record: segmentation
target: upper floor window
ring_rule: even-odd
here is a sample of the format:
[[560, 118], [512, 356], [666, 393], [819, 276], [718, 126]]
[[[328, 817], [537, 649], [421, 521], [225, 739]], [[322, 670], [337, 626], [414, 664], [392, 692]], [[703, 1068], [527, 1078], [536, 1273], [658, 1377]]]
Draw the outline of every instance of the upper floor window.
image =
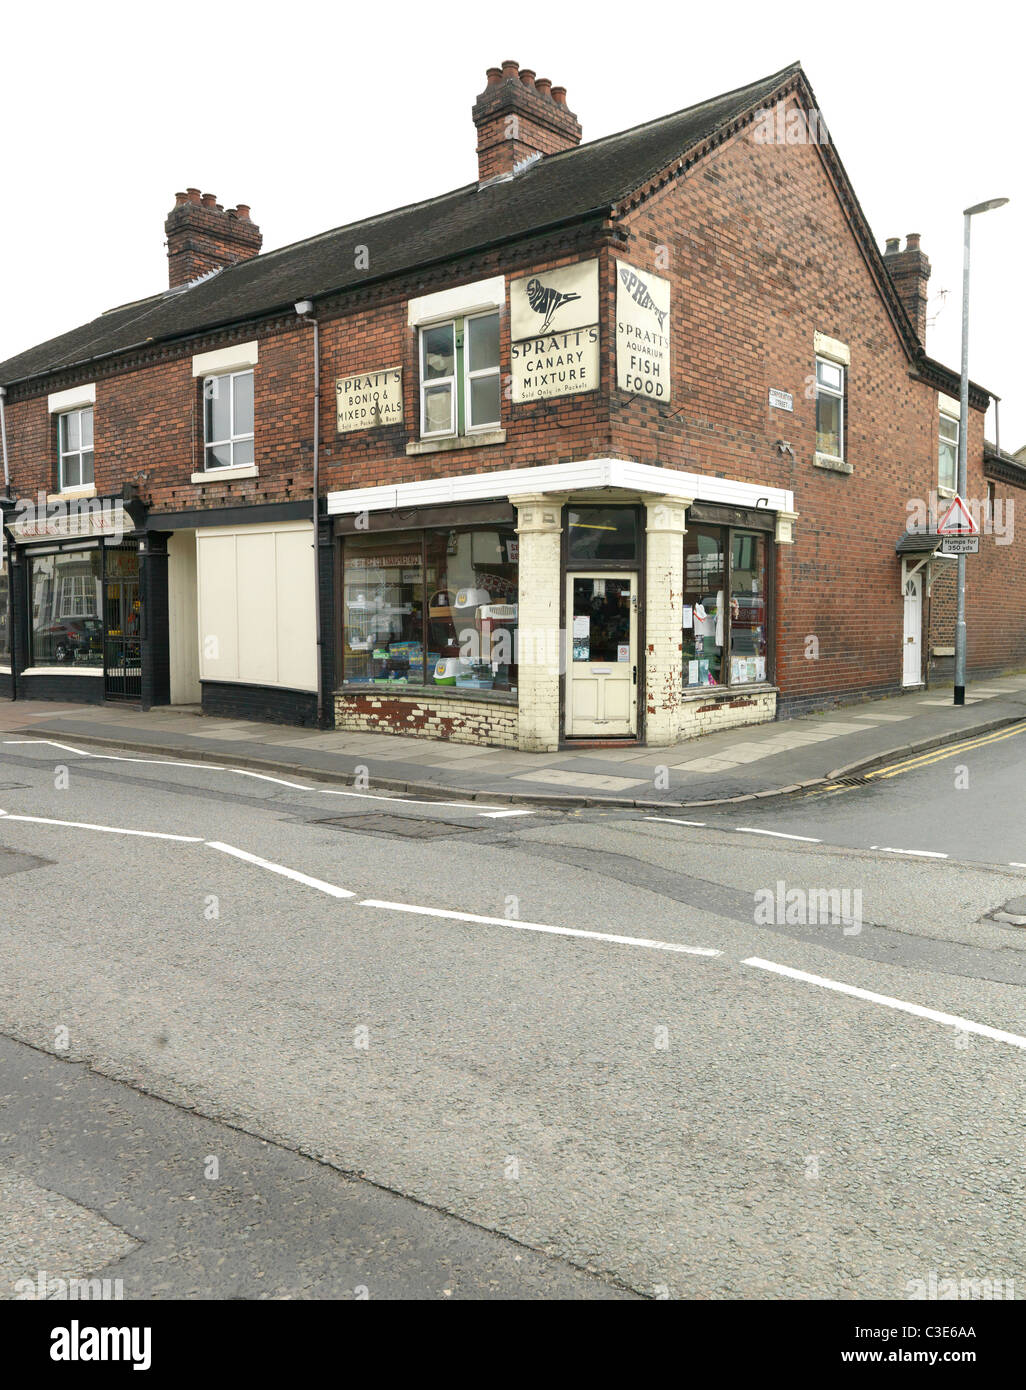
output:
[[940, 488], [954, 491], [957, 483], [957, 459], [960, 421], [941, 413], [939, 421], [938, 484]]
[[844, 408], [845, 368], [838, 363], [817, 357], [816, 364], [816, 452], [839, 460], [844, 460]]
[[89, 406], [61, 414], [58, 418], [59, 440], [59, 487], [61, 491], [81, 487], [88, 487], [94, 483], [93, 408]]
[[421, 433], [423, 437], [462, 435], [496, 428], [500, 425], [499, 313], [493, 312], [458, 318], [420, 328], [421, 384]]
[[203, 386], [204, 400], [204, 470], [254, 465], [254, 391], [253, 370], [247, 370], [205, 377]]

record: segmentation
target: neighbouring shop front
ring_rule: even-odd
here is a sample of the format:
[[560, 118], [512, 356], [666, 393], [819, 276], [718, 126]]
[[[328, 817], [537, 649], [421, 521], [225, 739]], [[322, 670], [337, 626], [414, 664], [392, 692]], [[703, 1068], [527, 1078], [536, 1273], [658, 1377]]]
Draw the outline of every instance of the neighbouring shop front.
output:
[[0, 672], [5, 678], [7, 695], [19, 698], [98, 702], [106, 700], [141, 702], [143, 691], [144, 645], [146, 641], [143, 569], [147, 545], [132, 513], [117, 499], [104, 499], [89, 510], [67, 515], [8, 519], [7, 528], [10, 543], [0, 587]]
[[[386, 731], [541, 751], [585, 740], [669, 744], [709, 729], [773, 718], [774, 547], [791, 542], [794, 513], [790, 492], [611, 460], [597, 460], [327, 495], [339, 552], [335, 722], [340, 728]], [[451, 500], [418, 506], [443, 491]]]

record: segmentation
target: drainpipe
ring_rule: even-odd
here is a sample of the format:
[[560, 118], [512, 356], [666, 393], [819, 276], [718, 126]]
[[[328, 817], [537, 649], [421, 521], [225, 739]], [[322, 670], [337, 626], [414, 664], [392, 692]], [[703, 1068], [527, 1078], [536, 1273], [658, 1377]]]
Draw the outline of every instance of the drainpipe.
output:
[[2, 452], [4, 479], [4, 492], [8, 495], [10, 484], [10, 478], [7, 443], [5, 415], [4, 405], [6, 394], [5, 386], [0, 386], [0, 445]]
[[[0, 555], [7, 554], [8, 564], [8, 619], [10, 635], [11, 689], [11, 700], [17, 700], [17, 648], [16, 639], [17, 625], [14, 601], [14, 551], [7, 542], [6, 536], [0, 536]], [[3, 500], [5, 504], [11, 502], [9, 460], [7, 443], [5, 409], [6, 388], [0, 384], [0, 451], [2, 455], [4, 481], [3, 490]], [[6, 519], [4, 509], [0, 507], [0, 529], [4, 528]]]
[[314, 558], [314, 597], [317, 697], [317, 728], [323, 727], [324, 706], [323, 689], [323, 640], [320, 607], [319, 491], [320, 374], [319, 322], [313, 315], [313, 302], [308, 298], [295, 302], [295, 311], [302, 321], [311, 323], [313, 328], [314, 386], [313, 421], [314, 422], [312, 508]]

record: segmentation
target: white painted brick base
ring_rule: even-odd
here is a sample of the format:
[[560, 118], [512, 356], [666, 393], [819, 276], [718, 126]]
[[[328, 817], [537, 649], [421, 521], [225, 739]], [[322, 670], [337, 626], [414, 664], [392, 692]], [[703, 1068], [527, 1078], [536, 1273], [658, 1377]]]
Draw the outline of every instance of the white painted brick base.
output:
[[685, 697], [680, 708], [679, 740], [683, 741], [722, 730], [772, 721], [776, 715], [777, 691], [762, 691], [747, 693], [736, 691]]
[[435, 740], [515, 749], [519, 747], [519, 711], [515, 706], [484, 701], [461, 700], [457, 697], [432, 699], [428, 696], [377, 695], [337, 692], [335, 696], [335, 728], [364, 732], [396, 734]]

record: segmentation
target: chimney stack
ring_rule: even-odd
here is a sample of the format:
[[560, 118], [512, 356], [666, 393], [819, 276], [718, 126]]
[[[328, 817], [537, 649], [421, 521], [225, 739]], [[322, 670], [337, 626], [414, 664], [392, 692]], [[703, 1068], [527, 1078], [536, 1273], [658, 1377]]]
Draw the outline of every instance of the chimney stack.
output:
[[550, 154], [580, 145], [582, 131], [576, 116], [567, 108], [565, 87], [552, 88], [549, 79], [537, 78], [533, 70], [520, 68], [517, 62], [507, 59], [501, 67], [487, 69], [487, 85], [475, 102], [472, 115], [478, 133], [477, 144], [480, 182], [512, 171], [517, 164], [535, 153]]
[[905, 251], [900, 251], [900, 238], [887, 238], [883, 258], [895, 288], [910, 318], [920, 344], [925, 347], [927, 319], [927, 287], [931, 272], [930, 261], [920, 247], [920, 233], [907, 235]]
[[169, 268], [169, 286], [173, 288], [183, 285], [217, 268], [224, 268], [257, 255], [261, 250], [262, 236], [258, 226], [250, 220], [248, 205], [240, 204], [237, 208], [225, 210], [211, 193], [202, 194], [196, 187], [175, 194], [175, 204], [165, 222]]

